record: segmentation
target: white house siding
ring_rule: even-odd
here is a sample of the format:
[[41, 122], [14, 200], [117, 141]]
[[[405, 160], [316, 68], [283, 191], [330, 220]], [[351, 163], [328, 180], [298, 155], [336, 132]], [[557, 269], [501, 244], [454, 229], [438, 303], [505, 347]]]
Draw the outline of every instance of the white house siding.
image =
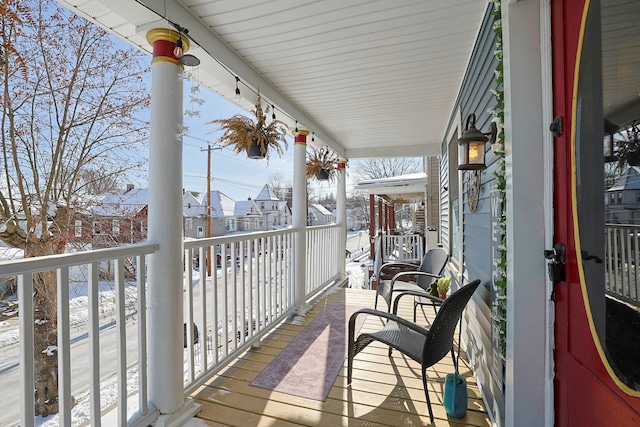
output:
[[[470, 172], [451, 171], [458, 174], [458, 178], [461, 183], [462, 213], [459, 217], [459, 226], [457, 232], [462, 233], [462, 260], [457, 260], [456, 254], [451, 252], [454, 247], [455, 224], [451, 202], [451, 188], [455, 183], [450, 181], [450, 164], [452, 169], [457, 167], [457, 158], [452, 158], [458, 147], [449, 147], [449, 143], [456, 144], [456, 138], [463, 132], [467, 117], [471, 112], [476, 114], [476, 127], [486, 133], [493, 118], [491, 111], [495, 105], [495, 98], [491, 90], [495, 88], [494, 71], [496, 65], [492, 10], [494, 5], [490, 2], [454, 109], [443, 143], [440, 180], [441, 243], [449, 250], [453, 260], [449, 267], [449, 272], [455, 278], [462, 272], [464, 281], [479, 279], [483, 282], [466, 310], [465, 319], [468, 325], [466, 340], [468, 355], [476, 373], [479, 385], [488, 405], [488, 410], [498, 425], [503, 425], [505, 414], [502, 360], [493, 349], [491, 312], [492, 296], [492, 275], [496, 246], [493, 236], [497, 219], [495, 212], [495, 202], [493, 213], [491, 199], [496, 194], [490, 190], [495, 187], [494, 171], [497, 165], [497, 157], [490, 151], [490, 144], [487, 144], [487, 169], [482, 172], [482, 184], [477, 211], [470, 213], [466, 190], [466, 177]], [[457, 261], [462, 261], [461, 267]]]

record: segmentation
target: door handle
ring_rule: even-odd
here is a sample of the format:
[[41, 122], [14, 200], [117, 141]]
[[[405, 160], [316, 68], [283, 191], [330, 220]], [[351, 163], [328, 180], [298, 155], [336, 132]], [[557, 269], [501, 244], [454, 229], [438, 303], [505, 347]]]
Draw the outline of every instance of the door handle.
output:
[[603, 263], [603, 259], [595, 255], [590, 254], [586, 251], [581, 251], [581, 254], [583, 261], [589, 261], [593, 260], [594, 262], [599, 264]]

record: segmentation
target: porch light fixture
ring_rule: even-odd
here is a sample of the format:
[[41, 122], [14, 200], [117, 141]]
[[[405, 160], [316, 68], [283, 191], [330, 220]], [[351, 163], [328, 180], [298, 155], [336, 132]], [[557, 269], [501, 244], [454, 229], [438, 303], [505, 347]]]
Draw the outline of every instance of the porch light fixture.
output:
[[467, 118], [465, 130], [462, 135], [458, 140], [459, 150], [459, 155], [458, 170], [482, 170], [486, 169], [485, 158], [485, 145], [488, 140], [492, 144], [496, 142], [497, 128], [495, 122], [491, 122], [489, 133], [483, 133], [475, 127], [476, 116], [472, 112]]

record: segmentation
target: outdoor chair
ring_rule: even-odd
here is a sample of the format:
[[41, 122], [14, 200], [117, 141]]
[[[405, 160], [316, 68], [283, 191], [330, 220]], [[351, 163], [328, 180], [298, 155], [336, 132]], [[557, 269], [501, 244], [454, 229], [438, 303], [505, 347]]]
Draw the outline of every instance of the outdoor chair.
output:
[[[457, 290], [444, 300], [433, 321], [430, 328], [425, 328], [391, 313], [370, 309], [361, 309], [350, 317], [348, 334], [348, 386], [352, 383], [353, 360], [355, 356], [369, 345], [372, 341], [378, 341], [389, 346], [389, 357], [394, 349], [421, 364], [422, 378], [431, 424], [434, 420], [428, 391], [426, 369], [432, 366], [445, 357], [450, 351], [456, 364], [453, 344], [455, 329], [470, 298], [480, 284], [480, 280], [475, 280]], [[383, 329], [377, 332], [369, 333], [362, 333], [355, 339], [355, 332], [356, 317], [361, 314], [366, 314], [386, 318], [387, 322]], [[403, 294], [421, 294], [421, 292], [408, 291]], [[393, 311], [397, 312], [397, 299]]]
[[[393, 296], [393, 292], [398, 292], [410, 290], [426, 291], [433, 280], [440, 277], [448, 260], [448, 253], [442, 248], [434, 248], [427, 251], [423, 257], [420, 266], [412, 264], [400, 262], [391, 262], [383, 264], [377, 273], [378, 282], [375, 302], [374, 306], [377, 310], [378, 296], [380, 296], [387, 302], [387, 311], [391, 313], [391, 308]], [[383, 280], [382, 278], [388, 270], [398, 272], [389, 280]], [[422, 303], [417, 298], [414, 307], [414, 321], [417, 305]]]

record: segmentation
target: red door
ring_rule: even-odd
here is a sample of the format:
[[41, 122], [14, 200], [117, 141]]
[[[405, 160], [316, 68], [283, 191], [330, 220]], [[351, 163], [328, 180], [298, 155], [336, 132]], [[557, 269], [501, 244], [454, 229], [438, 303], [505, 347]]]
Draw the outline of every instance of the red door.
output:
[[[607, 344], [607, 328], [609, 299], [606, 295], [607, 281], [612, 268], [608, 259], [606, 225], [613, 218], [603, 202], [612, 187], [606, 178], [623, 174], [628, 165], [605, 164], [603, 149], [605, 119], [618, 120], [622, 139], [627, 137], [622, 133], [636, 119], [640, 119], [640, 109], [632, 112], [629, 106], [640, 94], [640, 57], [640, 2], [632, 0], [552, 0], [553, 79], [554, 83], [554, 116], [562, 118], [562, 134], [555, 139], [555, 242], [566, 245], [566, 281], [555, 283], [554, 294], [556, 307], [555, 394], [557, 426], [626, 426], [640, 424], [640, 384], [634, 384], [612, 359]], [[629, 19], [635, 20], [635, 32], [625, 32], [624, 24]], [[635, 354], [636, 361], [640, 366], [640, 354]]]

